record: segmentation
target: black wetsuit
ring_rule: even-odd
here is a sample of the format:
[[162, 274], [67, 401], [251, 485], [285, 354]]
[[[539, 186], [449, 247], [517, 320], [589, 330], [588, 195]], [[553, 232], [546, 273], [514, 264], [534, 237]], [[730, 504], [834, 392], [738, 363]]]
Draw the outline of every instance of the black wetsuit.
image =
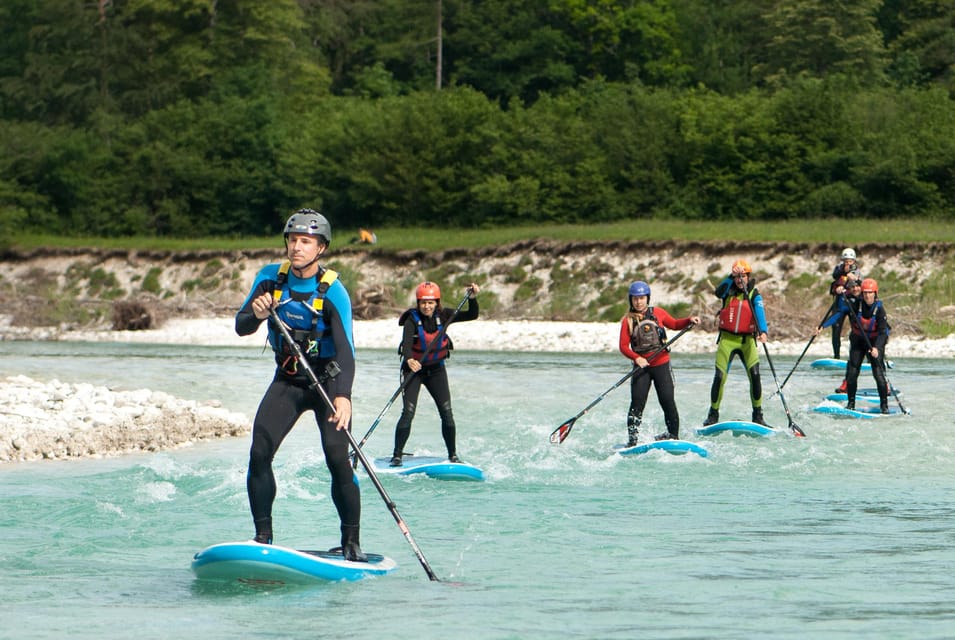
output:
[[[833, 303], [833, 307], [837, 307], [839, 303], [838, 297], [843, 294], [837, 291], [837, 287], [845, 287], [848, 274], [853, 274], [856, 280], [861, 281], [862, 277], [856, 264], [846, 271], [844, 263], [840, 262], [834, 268], [832, 274], [833, 281], [830, 287], [830, 295], [834, 297]], [[840, 359], [841, 339], [841, 335], [844, 327], [845, 317], [838, 318], [832, 325], [832, 333], [831, 340], [833, 352], [833, 358]]]
[[[277, 368], [273, 379], [260, 403], [254, 419], [247, 480], [247, 487], [251, 510], [257, 531], [271, 531], [271, 511], [276, 492], [276, 483], [272, 468], [272, 461], [281, 444], [302, 414], [308, 411], [314, 412], [321, 435], [324, 456], [331, 475], [331, 495], [343, 526], [359, 526], [361, 508], [359, 488], [355, 481], [348, 454], [349, 442], [346, 433], [327, 420], [332, 413], [316, 390], [310, 388], [310, 381], [301, 366], [295, 367], [287, 354], [275, 351]], [[306, 356], [313, 371], [321, 377], [327, 365], [333, 358], [340, 368], [340, 374], [322, 383], [330, 398], [345, 397], [350, 399], [355, 370], [353, 343], [351, 335], [351, 309], [348, 295], [340, 281], [336, 281], [329, 289], [324, 299], [323, 317], [328, 328], [326, 340], [334, 345], [334, 357]], [[251, 305], [252, 300], [264, 293], [271, 293], [275, 287], [273, 264], [261, 271], [248, 297], [236, 316], [235, 327], [238, 335], [248, 335], [256, 332], [262, 321], [255, 317]], [[303, 288], [315, 291], [315, 279], [299, 280], [290, 273], [288, 279], [293, 289]]]
[[[880, 405], [883, 411], [887, 410], [888, 404], [888, 387], [885, 375], [885, 367], [884, 350], [888, 340], [888, 324], [886, 315], [883, 305], [878, 301], [871, 305], [866, 305], [861, 298], [856, 302], [856, 308], [865, 321], [875, 317], [876, 333], [875, 337], [862, 335], [858, 330], [856, 317], [851, 318], [853, 330], [849, 335], [850, 349], [846, 372], [846, 390], [848, 402], [854, 402], [857, 389], [857, 384], [863, 358], [868, 358], [880, 399]], [[869, 351], [870, 345], [878, 350], [878, 357], [873, 357]]]
[[[450, 390], [444, 358], [436, 362], [424, 364], [419, 372], [412, 372], [407, 365], [407, 360], [413, 357], [413, 349], [418, 338], [418, 327], [409, 309], [400, 317], [404, 328], [401, 351], [405, 358], [402, 365], [402, 382], [407, 381], [403, 394], [403, 410], [396, 426], [393, 457], [400, 457], [410, 436], [411, 426], [415, 413], [421, 385], [425, 386], [435, 402], [441, 421], [442, 435], [450, 458], [456, 454], [456, 428], [452, 411]], [[442, 325], [446, 327], [454, 313], [453, 309], [440, 308], [430, 317], [419, 314], [423, 330], [429, 334], [438, 331], [436, 316], [440, 317]], [[467, 307], [454, 318], [453, 322], [471, 321], [477, 318], [479, 313], [477, 298], [469, 298]], [[422, 350], [428, 345], [421, 345]]]

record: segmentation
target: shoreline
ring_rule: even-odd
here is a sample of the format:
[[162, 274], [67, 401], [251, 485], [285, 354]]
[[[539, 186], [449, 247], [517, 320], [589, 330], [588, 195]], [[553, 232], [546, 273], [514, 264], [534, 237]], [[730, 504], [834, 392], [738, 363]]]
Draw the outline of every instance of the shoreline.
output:
[[[569, 352], [574, 353], [586, 352], [609, 353], [618, 351], [619, 323], [478, 320], [453, 325], [449, 330], [457, 349], [485, 351]], [[261, 346], [266, 340], [265, 323], [255, 335], [240, 337], [235, 334], [232, 317], [192, 319], [171, 319], [160, 329], [140, 331], [67, 331], [48, 336], [34, 330], [35, 339], [88, 342], [117, 342], [219, 346]], [[913, 357], [955, 357], [955, 333], [944, 338], [930, 339], [893, 334], [889, 342], [887, 353], [890, 358]], [[382, 349], [396, 349], [401, 336], [401, 330], [395, 319], [354, 321], [355, 348]], [[716, 333], [696, 328], [682, 336], [672, 350], [698, 354], [715, 352]], [[798, 356], [806, 347], [811, 336], [803, 340], [774, 340], [771, 333], [767, 346], [776, 354]], [[827, 329], [817, 337], [807, 351], [807, 356], [828, 357], [832, 351]], [[26, 332], [17, 339], [30, 339], [30, 333]]]
[[[0, 379], [0, 464], [20, 461], [94, 458], [173, 449], [204, 440], [247, 435], [251, 429], [251, 417], [223, 409], [214, 402], [200, 404], [148, 389], [121, 392], [89, 384], [68, 384], [57, 380], [39, 381], [21, 375]], [[616, 353], [620, 324], [522, 321], [476, 321], [453, 325], [451, 333], [458, 350], [590, 353]], [[12, 339], [31, 340], [250, 347], [261, 349], [266, 341], [265, 325], [253, 336], [237, 337], [232, 318], [172, 319], [161, 329], [142, 331], [74, 331], [51, 333], [34, 330], [13, 332]], [[945, 338], [932, 340], [893, 336], [886, 351], [890, 359], [955, 357], [955, 334]], [[400, 338], [400, 328], [395, 320], [355, 321], [355, 344], [358, 349], [395, 349]], [[716, 334], [697, 329], [684, 334], [672, 348], [675, 353], [714, 354]], [[775, 355], [798, 356], [806, 348], [807, 341], [768, 341], [767, 346]], [[831, 356], [829, 333], [822, 333], [805, 353], [809, 359]], [[11, 339], [10, 326], [0, 327], [0, 342]]]

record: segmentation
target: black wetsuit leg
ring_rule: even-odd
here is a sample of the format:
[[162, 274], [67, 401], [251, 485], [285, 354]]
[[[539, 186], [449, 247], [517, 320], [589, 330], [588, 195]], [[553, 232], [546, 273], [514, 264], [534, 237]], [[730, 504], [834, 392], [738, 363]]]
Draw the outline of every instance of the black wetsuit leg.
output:
[[653, 368], [649, 367], [640, 371], [636, 371], [631, 378], [631, 398], [629, 410], [629, 415], [634, 415], [641, 417], [646, 405], [651, 384], [653, 380], [650, 373]]
[[272, 467], [272, 461], [282, 442], [302, 414], [310, 410], [314, 412], [320, 428], [323, 449], [331, 475], [331, 494], [343, 524], [357, 524], [360, 520], [360, 494], [354, 478], [348, 455], [348, 439], [345, 433], [337, 430], [327, 419], [329, 411], [323, 400], [314, 390], [290, 384], [277, 375], [270, 385], [261, 401], [254, 420], [247, 483], [247, 488], [253, 519], [257, 521], [271, 517], [272, 504], [276, 494], [276, 485]]
[[832, 340], [833, 358], [838, 359], [840, 358], [841, 341], [841, 336], [845, 321], [845, 316], [841, 316], [832, 326]]
[[442, 437], [446, 445], [449, 457], [456, 455], [456, 427], [452, 411], [450, 390], [446, 366], [441, 365], [433, 367], [429, 367], [422, 370], [424, 384], [435, 402], [441, 422]]
[[[393, 455], [399, 456], [403, 454], [405, 446], [410, 436], [411, 427], [415, 414], [422, 381], [422, 372], [416, 373], [407, 370], [403, 373], [406, 377], [402, 381], [407, 381], [403, 393], [403, 408], [395, 430]], [[409, 381], [406, 376], [412, 376]]]
[[864, 339], [854, 334], [850, 336], [850, 348], [846, 370], [846, 386], [847, 400], [854, 403], [858, 385], [858, 377], [861, 367], [862, 362], [865, 357], [867, 346]]
[[680, 420], [675, 400], [675, 384], [671, 366], [669, 362], [662, 365], [651, 367], [649, 373], [652, 378], [658, 400], [664, 413], [665, 424], [670, 435], [677, 439], [679, 435]]

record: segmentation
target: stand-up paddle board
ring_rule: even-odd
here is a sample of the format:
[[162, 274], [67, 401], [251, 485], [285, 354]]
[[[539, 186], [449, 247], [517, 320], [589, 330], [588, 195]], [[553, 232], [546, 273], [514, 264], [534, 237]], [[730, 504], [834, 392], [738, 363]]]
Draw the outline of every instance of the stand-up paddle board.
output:
[[872, 405], [866, 406], [859, 406], [855, 409], [848, 409], [842, 406], [836, 405], [823, 404], [818, 406], [813, 409], [814, 412], [838, 416], [866, 419], [881, 418], [902, 414], [898, 407], [888, 407], [889, 414], [881, 414], [879, 406]]
[[340, 551], [302, 551], [275, 545], [262, 544], [251, 541], [216, 544], [196, 553], [190, 567], [199, 579], [234, 581], [251, 585], [270, 585], [303, 584], [327, 581], [356, 581], [369, 576], [386, 575], [397, 568], [395, 561], [379, 554], [367, 553], [368, 562], [345, 561]]
[[387, 473], [405, 476], [417, 474], [424, 474], [432, 478], [446, 480], [485, 481], [484, 471], [473, 465], [461, 462], [453, 463], [446, 458], [435, 456], [418, 456], [411, 454], [405, 454], [402, 458], [402, 465], [397, 467], [390, 466], [391, 457], [374, 458], [373, 465], [377, 473]]
[[[879, 395], [877, 388], [861, 388], [856, 390], [856, 399], [864, 398], [863, 397], [867, 399], [874, 398], [878, 401]], [[847, 399], [847, 395], [845, 391], [840, 391], [836, 388], [834, 395], [838, 395], [842, 397], [840, 398], [827, 397], [827, 399], [839, 401], [839, 400], [846, 401]], [[889, 395], [898, 395], [902, 394], [901, 389], [893, 388], [888, 390]]]
[[[812, 361], [809, 366], [814, 369], [846, 370], [847, 365], [847, 361], [833, 358], [823, 358]], [[861, 364], [860, 371], [871, 371], [871, 364], [866, 360]], [[886, 360], [886, 368], [894, 368], [894, 362]]]
[[774, 436], [781, 432], [781, 430], [752, 422], [744, 421], [723, 421], [718, 423], [696, 429], [696, 434], [702, 436], [713, 436], [728, 432], [735, 437], [743, 436], [756, 437], [765, 437]]
[[614, 446], [615, 452], [622, 456], [632, 456], [644, 454], [653, 451], [664, 451], [673, 455], [684, 455], [688, 453], [693, 453], [704, 458], [708, 456], [708, 451], [703, 447], [695, 443], [681, 440], [672, 439], [668, 439], [627, 447], [623, 444]]
[[[848, 397], [846, 393], [831, 393], [826, 396], [826, 400], [837, 402], [848, 402]], [[879, 396], [859, 395], [857, 392], [856, 399], [857, 402], [865, 402], [878, 404], [880, 400]]]

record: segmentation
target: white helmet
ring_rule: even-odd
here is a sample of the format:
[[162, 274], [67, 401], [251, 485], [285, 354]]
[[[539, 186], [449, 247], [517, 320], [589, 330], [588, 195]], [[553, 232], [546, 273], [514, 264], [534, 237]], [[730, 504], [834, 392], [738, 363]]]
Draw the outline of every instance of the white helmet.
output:
[[841, 258], [843, 260], [848, 260], [846, 259], [856, 260], [856, 255], [855, 251], [851, 248], [847, 248], [842, 251]]

